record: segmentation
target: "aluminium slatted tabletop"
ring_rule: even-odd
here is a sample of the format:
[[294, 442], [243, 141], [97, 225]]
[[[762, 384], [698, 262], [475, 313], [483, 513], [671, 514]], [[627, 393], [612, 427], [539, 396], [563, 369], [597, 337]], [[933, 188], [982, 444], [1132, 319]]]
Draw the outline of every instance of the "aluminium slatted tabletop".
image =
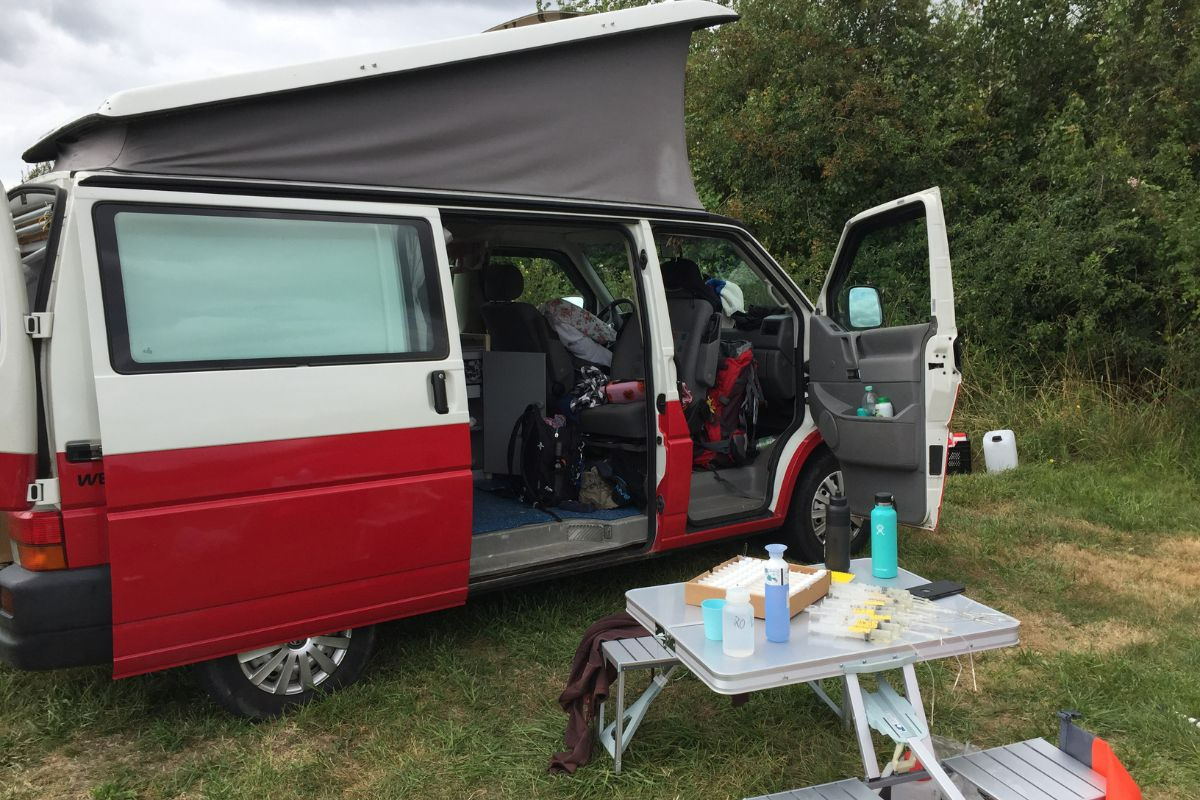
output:
[[[867, 671], [861, 667], [896, 662], [929, 661], [1017, 645], [1019, 621], [961, 594], [936, 601], [939, 605], [975, 616], [947, 623], [951, 633], [930, 635], [907, 633], [899, 640], [886, 645], [809, 633], [809, 615], [802, 613], [792, 619], [789, 642], [783, 644], [767, 643], [764, 624], [755, 625], [755, 654], [744, 659], [725, 656], [720, 642], [705, 638], [701, 608], [685, 604], [683, 582], [630, 590], [626, 594], [628, 612], [650, 632], [662, 631], [673, 640], [672, 648], [685, 666], [713, 691], [722, 694], [738, 694], [844, 676], [848, 671]], [[902, 568], [895, 579], [878, 579], [871, 576], [870, 558], [855, 559], [851, 566], [857, 582], [887, 587], [908, 588], [925, 583], [926, 579]]]
[[606, 641], [602, 645], [602, 649], [608, 661], [621, 670], [631, 667], [642, 669], [668, 666], [678, 663], [678, 658], [663, 647], [655, 637], [647, 635], [639, 638]]
[[943, 762], [946, 767], [958, 773], [997, 800], [1102, 800], [1106, 792], [1105, 778], [1047, 741], [1037, 738], [988, 750], [951, 757]]

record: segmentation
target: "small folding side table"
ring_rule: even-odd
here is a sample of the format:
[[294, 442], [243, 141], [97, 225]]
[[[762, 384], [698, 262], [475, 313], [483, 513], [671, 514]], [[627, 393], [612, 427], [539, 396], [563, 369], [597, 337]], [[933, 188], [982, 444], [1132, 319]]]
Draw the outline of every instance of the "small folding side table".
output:
[[[788, 643], [767, 642], [763, 624], [756, 625], [755, 654], [742, 659], [724, 655], [721, 644], [705, 638], [701, 610], [684, 602], [684, 583], [633, 589], [626, 593], [628, 612], [659, 639], [656, 639], [714, 693], [732, 695], [806, 683], [833, 711], [847, 721], [855, 732], [868, 786], [875, 789], [908, 779], [904, 776], [883, 779], [870, 732], [872, 728], [909, 747], [920, 760], [926, 771], [950, 800], [962, 800], [962, 796], [935, 756], [914, 667], [919, 662], [966, 655], [1018, 644], [1018, 620], [961, 595], [940, 599], [937, 604], [962, 612], [945, 623], [950, 632], [931, 635], [906, 633], [900, 640], [884, 644], [810, 633], [806, 613], [793, 617]], [[884, 580], [872, 578], [869, 558], [851, 562], [857, 583], [908, 589], [928, 581], [902, 568], [897, 578]], [[861, 674], [894, 671], [902, 672], [904, 695], [897, 693], [882, 675], [876, 691], [865, 691], [858, 680]], [[843, 681], [847, 709], [834, 702], [820, 684], [828, 678]]]

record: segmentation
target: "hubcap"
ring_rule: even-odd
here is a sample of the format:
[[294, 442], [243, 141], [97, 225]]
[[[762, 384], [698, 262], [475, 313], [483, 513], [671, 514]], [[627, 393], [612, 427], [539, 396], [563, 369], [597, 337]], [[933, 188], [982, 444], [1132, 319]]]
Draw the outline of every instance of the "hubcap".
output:
[[[810, 511], [813, 533], [820, 542], [824, 543], [826, 536], [826, 524], [829, 501], [835, 495], [844, 495], [844, 489], [842, 472], [838, 470], [826, 476], [819, 485], [815, 493]], [[857, 537], [863, 522], [863, 517], [851, 514], [851, 538]]]
[[292, 695], [316, 688], [332, 676], [347, 654], [352, 631], [344, 630], [339, 633], [296, 640], [239, 654], [238, 659], [242, 671], [251, 684], [267, 693], [277, 695]]

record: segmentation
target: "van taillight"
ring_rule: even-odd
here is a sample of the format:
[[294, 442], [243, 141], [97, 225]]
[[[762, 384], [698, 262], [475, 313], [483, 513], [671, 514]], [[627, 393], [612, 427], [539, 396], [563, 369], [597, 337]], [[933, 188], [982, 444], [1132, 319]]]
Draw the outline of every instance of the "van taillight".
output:
[[63, 569], [67, 568], [61, 518], [59, 512], [45, 512], [26, 511], [9, 513], [7, 531], [14, 548], [14, 555], [19, 564], [26, 569], [36, 571]]

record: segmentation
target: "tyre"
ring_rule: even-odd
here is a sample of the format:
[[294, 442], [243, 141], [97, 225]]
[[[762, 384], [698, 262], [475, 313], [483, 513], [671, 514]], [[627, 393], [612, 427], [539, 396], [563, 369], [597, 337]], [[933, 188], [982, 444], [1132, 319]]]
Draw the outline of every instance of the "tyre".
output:
[[[787, 518], [782, 529], [785, 541], [791, 552], [807, 563], [815, 563], [824, 561], [825, 524], [829, 499], [838, 494], [844, 494], [844, 483], [840, 465], [830, 450], [822, 446], [811, 457], [803, 469], [795, 487]], [[863, 517], [851, 516], [851, 553], [858, 554], [866, 547], [869, 530], [863, 523]]]
[[374, 625], [289, 642], [197, 664], [195, 668], [199, 682], [218, 704], [233, 714], [254, 719], [265, 719], [277, 716], [289, 709], [352, 684], [361, 676], [375, 643], [376, 632]]

